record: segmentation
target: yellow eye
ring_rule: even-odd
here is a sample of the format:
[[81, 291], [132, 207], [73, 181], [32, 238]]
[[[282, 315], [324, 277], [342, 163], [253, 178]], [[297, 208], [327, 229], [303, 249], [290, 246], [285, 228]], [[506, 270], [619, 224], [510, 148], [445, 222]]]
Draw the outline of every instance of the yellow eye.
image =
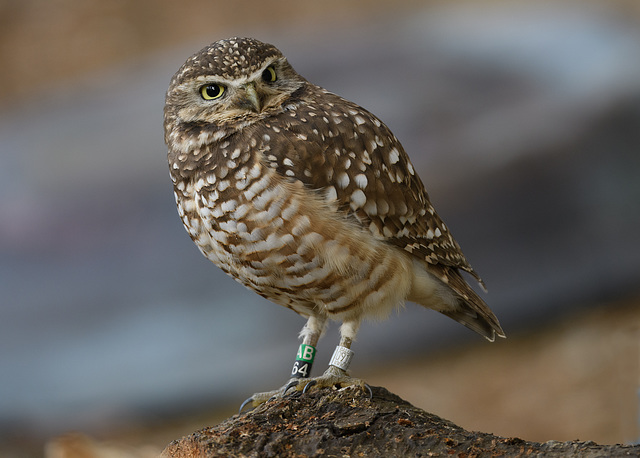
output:
[[211, 100], [216, 99], [222, 96], [225, 90], [224, 86], [217, 84], [212, 83], [201, 87], [200, 92], [203, 99], [207, 100]]
[[270, 83], [274, 82], [277, 80], [277, 76], [275, 70], [273, 66], [269, 66], [263, 71], [262, 76], [263, 81]]

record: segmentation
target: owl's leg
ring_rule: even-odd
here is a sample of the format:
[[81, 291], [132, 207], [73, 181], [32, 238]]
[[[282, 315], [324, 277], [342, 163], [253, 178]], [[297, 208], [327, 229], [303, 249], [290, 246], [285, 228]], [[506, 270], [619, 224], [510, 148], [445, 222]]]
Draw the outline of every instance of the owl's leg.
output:
[[326, 324], [327, 320], [326, 316], [310, 316], [299, 335], [304, 339], [298, 350], [289, 381], [281, 388], [273, 391], [256, 393], [242, 403], [240, 409], [240, 413], [248, 405], [256, 407], [270, 399], [284, 396], [289, 390], [294, 389], [300, 391], [304, 389], [312, 368], [313, 361], [315, 357], [315, 346], [326, 328]]
[[367, 391], [370, 398], [372, 394], [370, 387], [361, 380], [349, 376], [347, 371], [354, 353], [350, 348], [359, 327], [360, 321], [346, 321], [340, 328], [341, 337], [339, 345], [336, 348], [330, 361], [328, 368], [323, 375], [309, 380], [304, 387], [303, 392], [307, 392], [312, 387], [318, 388], [337, 387], [343, 388], [352, 386], [356, 386]]

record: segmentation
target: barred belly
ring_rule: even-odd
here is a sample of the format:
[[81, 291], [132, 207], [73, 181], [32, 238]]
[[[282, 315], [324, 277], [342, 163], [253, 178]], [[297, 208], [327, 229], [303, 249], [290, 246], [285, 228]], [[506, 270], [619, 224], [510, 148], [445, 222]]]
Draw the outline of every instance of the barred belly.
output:
[[[324, 315], [337, 319], [372, 316], [383, 318], [406, 299], [411, 286], [411, 261], [408, 253], [404, 253], [373, 237], [371, 233], [357, 226], [331, 208], [331, 204], [320, 196], [310, 199], [299, 182], [280, 180], [267, 170], [241, 193], [236, 192], [233, 199], [224, 199], [225, 186], [215, 179], [201, 180], [184, 193], [182, 201], [177, 197], [186, 229], [205, 256], [238, 281], [269, 300], [292, 309], [303, 316]], [[213, 190], [206, 188], [219, 183]]]

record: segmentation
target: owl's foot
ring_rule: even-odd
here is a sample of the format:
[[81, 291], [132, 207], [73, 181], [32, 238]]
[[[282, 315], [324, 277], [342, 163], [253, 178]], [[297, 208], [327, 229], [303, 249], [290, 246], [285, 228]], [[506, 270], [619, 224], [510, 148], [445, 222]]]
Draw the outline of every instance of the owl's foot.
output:
[[302, 389], [302, 393], [306, 393], [313, 388], [322, 388], [343, 389], [349, 387], [358, 387], [368, 394], [370, 400], [372, 397], [372, 391], [370, 387], [360, 379], [348, 376], [346, 371], [334, 366], [329, 366], [329, 367], [322, 376], [317, 377], [307, 380]]
[[302, 388], [298, 389], [301, 379], [297, 378], [292, 378], [282, 387], [276, 390], [265, 392], [256, 393], [254, 394], [243, 402], [240, 407], [239, 412], [240, 414], [247, 406], [254, 408], [272, 399], [276, 399], [283, 398], [290, 390], [299, 391], [303, 389], [305, 384], [302, 384]]
[[322, 376], [308, 380], [303, 389], [304, 394], [312, 387], [325, 388], [336, 388], [334, 387], [344, 388], [354, 386], [360, 387], [363, 391], [367, 391], [370, 399], [372, 396], [371, 388], [359, 379], [348, 376], [347, 371], [350, 365], [351, 360], [353, 356], [353, 350], [341, 344], [351, 344], [349, 340], [343, 338], [340, 345], [337, 346], [329, 363], [329, 367]]
[[254, 408], [270, 400], [283, 398], [285, 395], [300, 391], [307, 393], [310, 389], [325, 388], [334, 388], [341, 389], [354, 386], [358, 387], [368, 394], [370, 400], [372, 397], [372, 389], [362, 380], [348, 376], [345, 370], [330, 365], [323, 375], [309, 379], [303, 378], [292, 378], [289, 382], [279, 389], [267, 392], [256, 393], [244, 401], [239, 410], [240, 414], [247, 406]]
[[315, 353], [315, 346], [301, 343], [292, 372], [292, 377], [287, 384], [277, 390], [255, 394], [243, 402], [240, 408], [239, 413], [247, 406], [254, 408], [270, 400], [284, 397], [291, 390], [306, 393], [311, 387], [322, 388], [344, 388], [354, 386], [359, 387], [368, 394], [370, 400], [372, 396], [372, 389], [361, 380], [348, 376], [347, 372], [354, 352], [348, 348], [351, 339], [343, 338], [335, 350], [329, 363], [329, 367], [322, 376], [311, 378], [306, 378], [310, 372]]

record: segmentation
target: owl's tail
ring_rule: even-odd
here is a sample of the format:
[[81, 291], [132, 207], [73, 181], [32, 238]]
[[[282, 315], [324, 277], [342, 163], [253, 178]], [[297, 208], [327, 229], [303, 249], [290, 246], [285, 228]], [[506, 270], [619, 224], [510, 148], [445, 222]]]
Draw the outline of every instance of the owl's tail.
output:
[[489, 308], [483, 300], [467, 283], [457, 270], [449, 273], [449, 281], [448, 285], [453, 289], [457, 296], [458, 302], [458, 308], [448, 311], [443, 311], [442, 313], [481, 335], [493, 343], [496, 336], [506, 338], [505, 334], [496, 316]]
[[505, 334], [497, 318], [487, 305], [469, 285], [464, 279], [457, 268], [440, 264], [434, 265], [416, 261], [414, 263], [414, 282], [408, 300], [412, 301], [442, 313], [481, 335], [490, 341], [494, 341], [496, 336], [505, 338]]

